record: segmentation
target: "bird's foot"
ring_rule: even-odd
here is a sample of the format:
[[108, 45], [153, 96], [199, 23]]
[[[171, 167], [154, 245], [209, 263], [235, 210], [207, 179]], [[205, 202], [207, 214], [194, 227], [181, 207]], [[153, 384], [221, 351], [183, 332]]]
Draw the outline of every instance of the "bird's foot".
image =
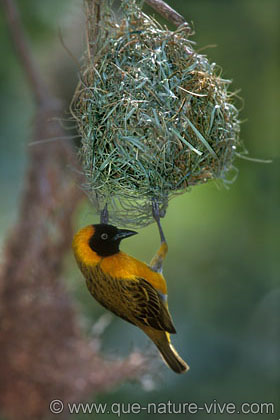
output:
[[165, 238], [160, 221], [160, 218], [165, 216], [165, 210], [160, 210], [159, 205], [156, 199], [153, 199], [152, 202], [152, 214], [158, 226], [161, 242], [166, 242]]
[[152, 202], [152, 213], [153, 217], [157, 223], [158, 222], [161, 220], [159, 219], [165, 217], [166, 211], [165, 209], [160, 209], [158, 201], [155, 199], [153, 199]]
[[107, 203], [106, 203], [103, 210], [101, 211], [100, 216], [100, 223], [103, 224], [108, 224], [109, 219], [109, 215], [108, 210]]

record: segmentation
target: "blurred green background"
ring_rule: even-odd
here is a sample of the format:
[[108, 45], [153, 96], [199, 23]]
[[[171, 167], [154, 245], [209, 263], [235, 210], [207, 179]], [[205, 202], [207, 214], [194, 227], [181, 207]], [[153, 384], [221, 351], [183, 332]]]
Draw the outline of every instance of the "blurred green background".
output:
[[[242, 126], [241, 136], [251, 157], [274, 160], [271, 164], [256, 163], [238, 159], [234, 162], [240, 171], [237, 180], [228, 190], [214, 183], [194, 188], [171, 202], [163, 225], [169, 244], [169, 252], [165, 266], [165, 274], [168, 283], [170, 308], [178, 333], [173, 340], [178, 352], [190, 363], [191, 369], [187, 375], [177, 376], [156, 360], [155, 352], [142, 332], [121, 320], [114, 318], [103, 335], [103, 351], [109, 357], [126, 355], [135, 348], [141, 348], [155, 358], [156, 374], [145, 377], [142, 384], [125, 384], [111, 393], [97, 396], [100, 402], [185, 402], [209, 403], [215, 399], [219, 402], [275, 402], [275, 415], [259, 415], [263, 419], [280, 417], [280, 251], [280, 177], [279, 106], [280, 100], [279, 39], [280, 0], [170, 0], [169, 4], [194, 23], [197, 48], [216, 45], [203, 51], [224, 69], [224, 77], [234, 79], [232, 90], [240, 89], [245, 105], [241, 112]], [[26, 163], [26, 151], [32, 128], [33, 109], [32, 98], [9, 39], [3, 15], [0, 19], [1, 49], [1, 106], [0, 181], [1, 185], [0, 234], [1, 243], [16, 219]], [[76, 85], [78, 67], [62, 46], [59, 35], [61, 29], [64, 41], [76, 57], [81, 57], [83, 38], [83, 15], [81, 1], [67, 0], [40, 2], [33, 0], [21, 0], [19, 5], [38, 65], [47, 77], [56, 78], [55, 91], [65, 100], [66, 118], [68, 104]], [[77, 300], [77, 305], [86, 322], [89, 333], [91, 324], [105, 312], [90, 296], [70, 254], [66, 264], [69, 281], [69, 290]], [[122, 245], [123, 249], [135, 256], [148, 262], [159, 245], [156, 225], [151, 225]], [[77, 228], [97, 220], [88, 204], [84, 203], [74, 217]], [[201, 412], [195, 415], [195, 419], [235, 418], [234, 415], [211, 415]], [[258, 415], [238, 414], [237, 419], [253, 419]], [[103, 419], [116, 418], [113, 414], [104, 414]], [[85, 415], [77, 416], [72, 414], [71, 418], [90, 418]], [[133, 415], [126, 414], [128, 420]]]

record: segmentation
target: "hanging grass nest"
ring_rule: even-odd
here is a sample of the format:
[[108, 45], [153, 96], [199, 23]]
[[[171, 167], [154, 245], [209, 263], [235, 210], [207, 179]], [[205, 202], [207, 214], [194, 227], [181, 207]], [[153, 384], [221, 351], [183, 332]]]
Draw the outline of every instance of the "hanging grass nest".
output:
[[210, 63], [205, 55], [197, 54], [183, 25], [173, 32], [162, 27], [157, 21], [143, 13], [133, 1], [125, 2], [123, 19], [118, 23], [113, 14], [107, 12], [103, 18], [94, 61], [86, 59], [79, 84], [72, 103], [72, 112], [77, 122], [82, 141], [80, 154], [86, 179], [85, 188], [91, 200], [99, 210], [107, 203], [111, 222], [124, 225], [143, 226], [152, 222], [151, 201], [156, 199], [164, 211], [167, 206], [168, 200], [176, 194], [185, 192], [189, 187], [219, 178], [227, 182], [227, 173], [231, 168], [239, 142], [240, 123], [237, 109], [232, 102], [233, 94], [228, 91], [230, 81], [222, 79], [215, 63]]

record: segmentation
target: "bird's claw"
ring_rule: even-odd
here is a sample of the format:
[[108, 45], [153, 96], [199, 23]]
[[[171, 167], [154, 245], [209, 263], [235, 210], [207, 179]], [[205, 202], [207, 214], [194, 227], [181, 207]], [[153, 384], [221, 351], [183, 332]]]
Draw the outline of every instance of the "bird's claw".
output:
[[103, 224], [108, 224], [109, 219], [109, 215], [108, 210], [107, 203], [106, 203], [103, 210], [101, 211], [100, 216], [100, 223]]
[[152, 205], [152, 213], [153, 217], [157, 222], [160, 218], [160, 215], [158, 202], [154, 199], [153, 198]]
[[152, 213], [153, 217], [157, 222], [161, 220], [159, 219], [162, 218], [165, 216], [166, 212], [166, 210], [162, 208], [163, 209], [160, 209], [158, 201], [155, 199], [153, 199], [152, 202]]

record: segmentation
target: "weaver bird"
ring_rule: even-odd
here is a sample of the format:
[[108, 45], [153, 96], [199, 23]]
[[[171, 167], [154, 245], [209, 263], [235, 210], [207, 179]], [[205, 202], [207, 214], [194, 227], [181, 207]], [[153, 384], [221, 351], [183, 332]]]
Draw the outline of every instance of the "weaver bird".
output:
[[[162, 267], [168, 248], [161, 226], [158, 206], [153, 203], [153, 215], [158, 225], [161, 241], [161, 246], [149, 265], [142, 262], [119, 250], [120, 241], [138, 233], [130, 230], [121, 229], [105, 223], [90, 225], [80, 230], [73, 239], [73, 250], [78, 265], [86, 280], [88, 290], [99, 303], [118, 316], [142, 329], [157, 347], [168, 366], [177, 373], [186, 372], [189, 368], [185, 361], [180, 357], [172, 345], [170, 339], [170, 334], [176, 333], [167, 304], [167, 289], [166, 282], [162, 274]], [[103, 220], [107, 221], [109, 217], [103, 214]]]

